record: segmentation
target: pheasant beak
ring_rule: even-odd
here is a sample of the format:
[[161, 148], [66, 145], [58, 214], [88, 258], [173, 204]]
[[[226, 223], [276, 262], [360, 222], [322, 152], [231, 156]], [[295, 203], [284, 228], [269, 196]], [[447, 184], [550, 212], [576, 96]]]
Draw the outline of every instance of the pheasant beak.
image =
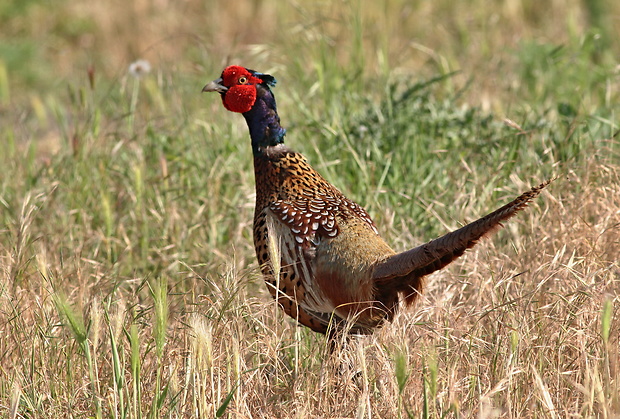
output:
[[204, 86], [204, 87], [201, 92], [213, 92], [224, 93], [229, 89], [220, 83], [224, 82], [223, 81], [222, 78], [218, 78]]

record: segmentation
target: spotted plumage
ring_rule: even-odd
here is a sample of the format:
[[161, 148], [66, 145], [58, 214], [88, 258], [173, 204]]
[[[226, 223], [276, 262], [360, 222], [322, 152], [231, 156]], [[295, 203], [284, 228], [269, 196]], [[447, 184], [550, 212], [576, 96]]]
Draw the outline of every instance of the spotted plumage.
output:
[[256, 192], [256, 205], [254, 219], [254, 242], [257, 258], [269, 291], [287, 314], [302, 324], [320, 333], [342, 329], [347, 322], [354, 332], [368, 332], [394, 317], [402, 301], [411, 305], [422, 290], [425, 276], [447, 265], [477, 243], [480, 238], [498, 228], [539, 194], [548, 182], [530, 190], [503, 207], [480, 219], [442, 237], [397, 255], [379, 235], [372, 219], [361, 206], [347, 198], [309, 165], [304, 157], [284, 145], [285, 130], [281, 127], [275, 100], [270, 88], [275, 85], [274, 77], [237, 66], [228, 66], [220, 78], [208, 84], [202, 91], [218, 91], [227, 110], [244, 114], [249, 129], [254, 157]]
[[[279, 288], [279, 301], [287, 314], [316, 331], [325, 332], [334, 311], [339, 309], [332, 299], [321, 290], [312, 279], [322, 272], [316, 265], [317, 249], [322, 249], [321, 244], [338, 236], [340, 232], [339, 227], [353, 219], [359, 220], [380, 240], [375, 224], [363, 208], [349, 199], [311, 168], [304, 157], [281, 144], [272, 148], [264, 155], [255, 156], [255, 170], [257, 193], [254, 226], [254, 241], [259, 263], [273, 296]], [[273, 257], [279, 258], [280, 275], [273, 272]], [[279, 242], [276, 252], [270, 252], [270, 238]]]

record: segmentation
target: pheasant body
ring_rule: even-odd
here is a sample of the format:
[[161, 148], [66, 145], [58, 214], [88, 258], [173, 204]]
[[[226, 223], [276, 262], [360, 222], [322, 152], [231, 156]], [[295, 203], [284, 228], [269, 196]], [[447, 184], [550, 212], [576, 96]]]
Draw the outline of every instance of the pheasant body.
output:
[[[254, 241], [258, 260], [271, 292], [288, 314], [313, 330], [325, 333], [333, 311], [341, 318], [346, 319], [362, 305], [371, 301], [374, 290], [369, 274], [364, 277], [374, 263], [394, 253], [380, 237], [372, 220], [363, 208], [347, 198], [310, 167], [303, 156], [281, 144], [271, 148], [264, 154], [254, 158], [257, 193], [254, 223]], [[274, 258], [279, 258], [279, 272], [274, 272]], [[383, 320], [381, 316], [367, 327], [373, 327]], [[360, 242], [353, 247], [351, 241], [356, 239]]]
[[353, 332], [368, 332], [394, 317], [402, 300], [411, 305], [422, 290], [424, 276], [442, 268], [461, 255], [484, 235], [498, 228], [540, 193], [547, 183], [534, 188], [498, 210], [460, 229], [408, 251], [396, 254], [379, 235], [372, 219], [362, 207], [347, 198], [309, 165], [304, 157], [285, 146], [283, 140], [286, 131], [280, 125], [275, 99], [270, 89], [276, 83], [273, 77], [237, 66], [228, 66], [220, 79], [208, 84], [202, 91], [219, 91], [226, 109], [243, 114], [249, 127], [254, 157], [256, 200], [253, 236], [258, 261], [270, 292], [288, 315], [316, 332], [325, 333], [332, 327], [337, 331], [348, 321]]

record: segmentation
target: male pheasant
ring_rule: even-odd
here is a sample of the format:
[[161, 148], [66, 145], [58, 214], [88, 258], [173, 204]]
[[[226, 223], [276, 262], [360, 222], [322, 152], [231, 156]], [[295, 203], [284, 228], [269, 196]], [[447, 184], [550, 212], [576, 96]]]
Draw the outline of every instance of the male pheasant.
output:
[[285, 130], [280, 124], [275, 98], [270, 89], [277, 83], [274, 77], [238, 66], [228, 66], [220, 77], [204, 87], [202, 92], [219, 92], [226, 110], [243, 114], [249, 128], [254, 159], [256, 195], [254, 222], [254, 244], [259, 264], [270, 292], [288, 315], [315, 331], [322, 333], [341, 330], [348, 324], [353, 333], [367, 333], [394, 317], [402, 299], [408, 305], [413, 303], [422, 290], [423, 277], [446, 266], [476, 244], [481, 237], [499, 228], [540, 193], [549, 182], [534, 187], [503, 207], [455, 231], [410, 250], [397, 254], [379, 235], [372, 219], [362, 207], [346, 197], [309, 165], [304, 157], [283, 144]]

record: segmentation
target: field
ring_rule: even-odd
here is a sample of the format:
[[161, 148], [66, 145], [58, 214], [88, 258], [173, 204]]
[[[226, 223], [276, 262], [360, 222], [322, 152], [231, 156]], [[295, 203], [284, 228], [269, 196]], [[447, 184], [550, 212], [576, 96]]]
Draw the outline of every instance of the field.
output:
[[[0, 383], [0, 418], [90, 417], [95, 418], [287, 417], [330, 418], [620, 418], [620, 2], [609, 0], [524, 2], [293, 1], [56, 0], [10, 0], [0, 3]], [[251, 147], [243, 117], [226, 111], [216, 95], [199, 92], [229, 64], [238, 64], [274, 75], [279, 80], [275, 92], [288, 146], [303, 153], [327, 179], [369, 211], [386, 240], [397, 250], [408, 249], [482, 216], [547, 178], [557, 178], [537, 200], [497, 233], [444, 270], [427, 278], [424, 298], [373, 335], [355, 338], [331, 354], [324, 337], [299, 327], [276, 307], [262, 281], [252, 246], [254, 187]]]

